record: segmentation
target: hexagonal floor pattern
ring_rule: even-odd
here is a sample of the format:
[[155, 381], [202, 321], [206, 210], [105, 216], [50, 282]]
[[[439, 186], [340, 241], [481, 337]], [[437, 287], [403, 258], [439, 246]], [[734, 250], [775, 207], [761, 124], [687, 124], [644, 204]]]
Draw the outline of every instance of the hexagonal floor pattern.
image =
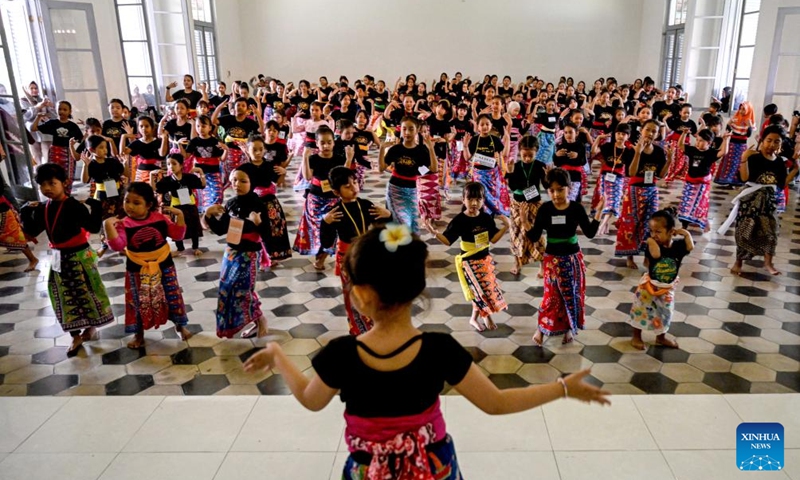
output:
[[[626, 269], [624, 260], [613, 257], [613, 236], [581, 240], [587, 266], [586, 327], [571, 345], [562, 345], [559, 337], [551, 339], [543, 349], [531, 343], [543, 288], [535, 265], [528, 266], [518, 278], [507, 273], [513, 263], [506, 238], [493, 249], [509, 311], [494, 316], [500, 328], [478, 334], [467, 324], [471, 308], [464, 300], [451, 261], [457, 249], [445, 247], [428, 238], [430, 253], [427, 297], [414, 311], [421, 330], [451, 333], [470, 353], [489, 378], [501, 388], [549, 382], [562, 375], [592, 366], [590, 381], [615, 393], [755, 393], [800, 391], [800, 216], [793, 206], [782, 217], [776, 264], [785, 274], [774, 278], [764, 273], [761, 262], [750, 262], [741, 277], [734, 277], [728, 270], [736, 252], [732, 235], [695, 235], [697, 248], [683, 263], [672, 330], [681, 346], [676, 350], [651, 346], [643, 353], [630, 347], [630, 328], [625, 322], [630, 309], [633, 290], [643, 272]], [[55, 322], [48, 297], [45, 271], [29, 274], [21, 272], [26, 261], [20, 256], [0, 254], [0, 395], [127, 395], [288, 394], [288, 389], [278, 374], [246, 374], [241, 365], [265, 340], [221, 340], [215, 336], [214, 313], [223, 240], [208, 234], [201, 241], [207, 251], [201, 259], [180, 257], [176, 263], [194, 337], [183, 343], [172, 328], [146, 332], [147, 347], [129, 351], [122, 323], [124, 312], [124, 261], [118, 254], [109, 254], [99, 263], [119, 323], [101, 330], [100, 340], [88, 344], [74, 359], [65, 357], [69, 339]], [[278, 341], [301, 370], [309, 371], [313, 355], [331, 339], [348, 333], [340, 285], [330, 266], [323, 274], [314, 270], [309, 259], [297, 256], [271, 271], [259, 273], [257, 288], [269, 321], [270, 335], [265, 341]], [[284, 188], [278, 195], [288, 216], [292, 241], [303, 202], [301, 195]], [[715, 188], [710, 199], [715, 227], [728, 215], [733, 191]], [[371, 173], [362, 195], [382, 204], [386, 177]], [[446, 219], [460, 209], [459, 192], [454, 190], [446, 204]], [[41, 238], [36, 250], [45, 269], [51, 258]], [[662, 205], [674, 204], [681, 189], [674, 188], [662, 195]], [[798, 200], [791, 192], [790, 206]]]

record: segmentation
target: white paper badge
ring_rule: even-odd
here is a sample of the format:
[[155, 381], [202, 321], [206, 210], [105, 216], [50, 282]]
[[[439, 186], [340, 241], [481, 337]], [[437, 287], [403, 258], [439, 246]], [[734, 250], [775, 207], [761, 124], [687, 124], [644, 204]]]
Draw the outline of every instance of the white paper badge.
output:
[[244, 221], [240, 219], [236, 218], [231, 218], [226, 238], [226, 242], [233, 245], [238, 245], [241, 241], [242, 235], [243, 233]]
[[537, 187], [535, 185], [523, 190], [524, 199], [529, 201], [530, 200], [539, 196], [539, 192]]
[[430, 172], [429, 168], [425, 166], [420, 166], [418, 169], [420, 175], [425, 175], [429, 172]]
[[555, 225], [565, 225], [566, 223], [566, 219], [565, 215], [559, 215], [557, 216], [553, 216], [552, 219], [552, 224]]
[[456, 143], [456, 149], [458, 152], [462, 152], [464, 148], [463, 141], [459, 140]]
[[60, 250], [56, 249], [52, 249], [52, 260], [51, 269], [56, 272], [59, 273], [61, 272], [61, 254]]
[[282, 140], [286, 138], [286, 132], [282, 131], [278, 133], [280, 134], [279, 135], [278, 138]]
[[485, 155], [476, 153], [472, 158], [474, 164], [480, 165], [489, 168], [494, 168], [496, 164], [496, 160], [492, 157]]
[[654, 171], [647, 171], [645, 172], [644, 173], [644, 183], [647, 184], [653, 184], [654, 182]]
[[606, 173], [604, 179], [608, 182], [615, 182], [617, 178], [617, 175], [609, 172], [610, 173]]
[[112, 179], [103, 182], [104, 188], [106, 193], [106, 197], [110, 198], [113, 197], [117, 197], [119, 194], [116, 181]]
[[489, 233], [487, 232], [482, 232], [476, 235], [475, 236], [475, 242], [476, 248], [482, 248], [489, 245]]
[[180, 205], [190, 205], [192, 204], [191, 200], [191, 196], [188, 188], [182, 188], [177, 190], [178, 200], [179, 198]]

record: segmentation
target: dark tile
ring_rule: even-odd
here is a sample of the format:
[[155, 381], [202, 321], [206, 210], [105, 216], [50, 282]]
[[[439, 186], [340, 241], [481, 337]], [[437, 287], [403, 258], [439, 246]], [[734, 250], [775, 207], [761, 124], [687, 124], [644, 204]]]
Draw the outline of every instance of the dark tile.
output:
[[[445, 277], [448, 281], [456, 283], [460, 282], [458, 275], [456, 272], [452, 272], [445, 276]], [[456, 254], [457, 254], [461, 253], [460, 252], [459, 250]]]
[[124, 263], [123, 259], [118, 257], [114, 258], [107, 258], [101, 259], [98, 263], [99, 266], [104, 269], [109, 268], [120, 265]]
[[512, 355], [523, 363], [548, 363], [556, 356], [549, 349], [536, 346], [521, 346], [516, 349]]
[[715, 373], [706, 373], [703, 379], [703, 383], [723, 393], [750, 393], [751, 386], [751, 382], [730, 372], [717, 372]]
[[0, 357], [4, 357], [4, 356], [8, 355], [10, 348], [9, 346], [0, 346]]
[[111, 382], [105, 386], [106, 395], [135, 395], [153, 386], [155, 384], [151, 375], [127, 375]]
[[[7, 333], [8, 333], [14, 330], [14, 324], [8, 323], [0, 323], [0, 335]], [[61, 330], [60, 327], [59, 325], [59, 330]]]
[[714, 282], [718, 282], [722, 280], [722, 276], [709, 272], [692, 272], [691, 276], [702, 281]]
[[121, 339], [131, 334], [125, 333], [125, 324], [115, 324], [110, 326], [99, 329], [99, 335], [101, 339]]
[[342, 289], [339, 287], [321, 287], [311, 292], [311, 294], [316, 298], [335, 298], [342, 294]]
[[514, 275], [509, 272], [500, 272], [496, 274], [496, 278], [503, 282], [511, 282], [518, 281], [526, 276], [522, 275]]
[[429, 287], [425, 290], [424, 294], [431, 298], [436, 299], [446, 298], [448, 296], [453, 293], [449, 290], [445, 288], [441, 287]]
[[610, 258], [606, 263], [619, 268], [627, 267], [627, 260], [624, 258]]
[[[800, 295], [800, 286], [786, 286], [785, 290], [789, 293], [791, 293], [795, 295]], [[797, 305], [798, 309], [799, 311], [800, 309], [800, 304], [794, 303], [793, 304], [793, 305]]]
[[729, 303], [729, 309], [738, 313], [745, 315], [765, 315], [765, 309], [756, 305], [751, 304], [742, 302], [741, 303], [736, 302], [732, 303]]
[[212, 358], [216, 355], [211, 347], [190, 347], [171, 355], [171, 360], [174, 365], [198, 365], [203, 362]]
[[690, 355], [688, 352], [678, 349], [665, 347], [657, 345], [650, 345], [647, 351], [647, 354], [663, 363], [686, 363]]
[[784, 322], [782, 326], [782, 329], [789, 332], [800, 336], [800, 322]]
[[273, 314], [277, 317], [295, 317], [300, 315], [308, 311], [305, 305], [293, 304], [285, 304], [279, 306], [272, 310]]
[[263, 349], [259, 347], [255, 347], [239, 355], [240, 360], [244, 363], [245, 362], [254, 354]]
[[759, 337], [761, 334], [761, 329], [752, 325], [742, 322], [726, 322], [722, 324], [722, 329], [737, 336], [742, 337]]
[[632, 308], [632, 303], [620, 303], [616, 308], [616, 310], [629, 315]]
[[452, 260], [442, 259], [438, 259], [434, 260], [428, 260], [426, 263], [427, 268], [432, 268], [430, 269], [439, 268], [439, 269], [448, 267], [452, 264]]
[[538, 311], [536, 307], [528, 303], [522, 304], [509, 304], [507, 309], [507, 313], [512, 316], [517, 317], [529, 317], [535, 315]]
[[593, 275], [601, 280], [608, 281], [620, 281], [624, 278], [621, 274], [614, 272], [597, 272]]
[[671, 394], [675, 393], [678, 383], [660, 373], [634, 373], [630, 383], [634, 386], [649, 394]]
[[769, 294], [769, 292], [760, 288], [747, 286], [738, 286], [733, 289], [733, 291], [749, 297], [767, 297]]
[[582, 248], [582, 252], [584, 255], [593, 256], [599, 256], [603, 254], [604, 253], [600, 250], [595, 248], [590, 247], [586, 248]]
[[273, 375], [256, 385], [259, 391], [264, 395], [290, 395], [291, 391], [285, 383], [281, 375]]
[[608, 289], [598, 286], [587, 286], [585, 294], [588, 297], [604, 297], [608, 296], [610, 292]]
[[490, 374], [489, 378], [499, 389], [516, 388], [523, 388], [529, 386], [530, 384], [522, 378], [515, 374]]
[[17, 271], [11, 271], [0, 275], [0, 281], [4, 282], [11, 281], [23, 278], [28, 276], [29, 272]]
[[288, 294], [292, 293], [290, 289], [286, 287], [280, 286], [269, 286], [257, 292], [260, 298], [278, 298]]
[[335, 317], [347, 317], [347, 313], [344, 304], [340, 304], [330, 310], [330, 313]]
[[591, 375], [587, 375], [589, 376], [584, 377], [583, 381], [587, 383], [596, 387], [601, 388], [603, 387], [604, 383], [595, 377]]
[[543, 287], [530, 287], [525, 290], [525, 293], [531, 296], [532, 297], [543, 297]]
[[[126, 305], [122, 304], [112, 304], [111, 306], [112, 312], [116, 318], [123, 319], [125, 315]], [[190, 305], [186, 305], [187, 312], [190, 311]]]
[[615, 363], [621, 358], [622, 354], [621, 352], [609, 346], [606, 345], [602, 346], [585, 346], [580, 353], [580, 355], [595, 363]]
[[5, 268], [9, 268], [20, 267], [29, 264], [28, 260], [24, 258], [16, 258], [18, 259], [7, 260], [0, 263], [0, 267]]
[[419, 331], [426, 332], [431, 332], [444, 333], [448, 334], [452, 333], [452, 329], [446, 325], [442, 324], [424, 324], [419, 327]]
[[748, 271], [742, 271], [740, 274], [741, 277], [748, 280], [759, 282], [768, 282], [772, 280], [773, 276], [766, 274], [758, 272]]
[[187, 266], [191, 268], [205, 268], [219, 263], [219, 260], [212, 258], [202, 258], [187, 262]]
[[717, 345], [714, 349], [713, 353], [718, 356], [733, 363], [750, 362], [756, 362], [757, 354], [754, 352], [737, 345]]
[[293, 338], [314, 339], [323, 334], [327, 332], [328, 330], [324, 325], [320, 324], [301, 324], [297, 326], [290, 329], [289, 332]]
[[[24, 287], [14, 286], [8, 286], [0, 288], [0, 298], [3, 298], [21, 293], [24, 291]], [[23, 261], [26, 263], [28, 261]]]
[[106, 292], [110, 299], [111, 298], [123, 295], [125, 294], [125, 288], [121, 286], [109, 286], [111, 287], [106, 287]]
[[487, 357], [487, 354], [485, 353], [477, 347], [464, 347], [471, 355], [475, 363], [480, 363], [483, 359]]
[[675, 306], [676, 310], [687, 315], [707, 315], [709, 309], [698, 304], [694, 303], [676, 303]]
[[[800, 303], [789, 302], [785, 302], [787, 303], [784, 303], [784, 309], [797, 313], [800, 313]], [[796, 294], [800, 295], [800, 292]]]
[[[2, 315], [13, 312], [17, 311], [19, 308], [18, 304], [0, 304], [0, 315]], [[49, 309], [53, 316], [55, 314], [54, 313], [50, 307], [44, 307]], [[37, 315], [40, 316], [45, 316], [43, 315]], [[40, 311], [42, 310], [41, 308]]]
[[145, 348], [131, 349], [124, 347], [117, 350], [103, 354], [102, 357], [102, 363], [106, 365], [125, 365], [145, 356], [146, 356], [146, 352]]
[[[168, 328], [163, 331], [163, 339], [180, 339], [179, 333], [173, 328]], [[199, 324], [193, 324], [191, 323], [185, 326], [188, 331], [194, 335], [202, 331], [202, 326]], [[190, 312], [189, 308], [192, 306], [186, 304], [187, 312]]]
[[592, 243], [598, 245], [614, 245], [615, 241], [611, 239], [607, 238], [598, 237], [593, 239], [588, 243]]
[[278, 277], [277, 276], [274, 272], [270, 271], [259, 271], [257, 274], [257, 281], [261, 281], [266, 282], [274, 279]]
[[495, 256], [499, 257], [511, 255], [511, 251], [510, 248], [502, 247], [492, 247], [491, 253]]
[[68, 347], [53, 347], [33, 355], [32, 354], [31, 363], [34, 364], [45, 364], [54, 365], [63, 361], [67, 360], [67, 354]]
[[226, 375], [214, 374], [209, 374], [207, 375], [198, 375], [193, 379], [183, 384], [182, 388], [185, 395], [212, 395], [230, 385], [230, 384]]
[[326, 274], [319, 272], [305, 272], [294, 277], [299, 281], [310, 282], [316, 282], [326, 278]]
[[454, 304], [448, 307], [445, 311], [454, 317], [470, 317], [472, 313], [472, 304], [459, 303], [458, 304]]
[[715, 296], [715, 291], [706, 287], [700, 286], [687, 286], [683, 288], [683, 292], [696, 297], [711, 297]]
[[63, 391], [73, 387], [79, 384], [79, 375], [51, 375], [28, 385], [27, 390], [27, 396], [48, 396], [55, 395]]
[[220, 272], [205, 272], [195, 276], [195, 280], [198, 282], [212, 282], [220, 280]]
[[600, 326], [599, 330], [604, 333], [610, 336], [615, 337], [632, 337], [632, 327], [628, 323], [624, 322], [607, 322]]
[[776, 382], [797, 392], [800, 392], [800, 372], [777, 372]]
[[670, 324], [669, 333], [677, 337], [698, 337], [700, 333], [700, 329], [692, 325], [688, 324], [684, 322], [674, 322]]
[[715, 256], [716, 257], [727, 257], [732, 255], [733, 253], [729, 251], [721, 249], [713, 248], [706, 248], [703, 252], [703, 253]]
[[214, 287], [216, 288], [210, 288], [202, 292], [204, 298], [218, 298], [219, 296], [219, 288]]
[[109, 282], [119, 280], [124, 278], [126, 272], [122, 271], [123, 272], [108, 272], [101, 275], [102, 280], [105, 282]]
[[507, 325], [502, 323], [498, 323], [496, 330], [491, 330], [487, 329], [482, 332], [480, 332], [483, 337], [490, 338], [506, 338], [514, 333], [514, 329]]
[[800, 345], [780, 345], [779, 349], [779, 353], [800, 362]]
[[699, 264], [709, 268], [727, 268], [731, 265], [727, 262], [723, 262], [718, 260], [707, 259], [699, 260]]

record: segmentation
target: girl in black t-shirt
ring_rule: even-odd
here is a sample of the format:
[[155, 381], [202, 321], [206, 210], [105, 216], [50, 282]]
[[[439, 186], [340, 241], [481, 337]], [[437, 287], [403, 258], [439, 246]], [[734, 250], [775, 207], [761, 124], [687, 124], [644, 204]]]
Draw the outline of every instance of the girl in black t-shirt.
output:
[[[142, 136], [138, 140], [132, 126], [125, 124], [123, 126], [125, 133], [120, 139], [119, 151], [121, 155], [130, 157], [130, 166], [135, 172], [132, 181], [149, 183], [151, 172], [160, 170], [163, 166], [163, 162], [168, 150], [169, 137], [166, 131], [162, 132], [160, 142], [156, 135], [155, 122], [149, 117], [139, 117], [138, 122], [138, 130]], [[135, 139], [131, 143], [126, 146], [129, 139]]]
[[[158, 135], [165, 131], [169, 134], [170, 146], [169, 153], [181, 153], [181, 148], [187, 146], [189, 141], [196, 135], [196, 132], [193, 119], [189, 118], [190, 107], [188, 99], [182, 98], [175, 103], [174, 110], [174, 115], [165, 115], [158, 124]], [[183, 167], [185, 172], [189, 172], [194, 168], [194, 164], [190, 156], [184, 162]]]
[[[448, 434], [440, 406], [439, 396], [446, 381], [484, 412], [495, 414], [519, 412], [568, 396], [587, 402], [609, 404], [608, 393], [581, 381], [591, 372], [583, 370], [549, 384], [499, 390], [472, 361], [470, 354], [448, 334], [419, 331], [413, 324], [411, 311], [414, 300], [425, 290], [428, 247], [405, 226], [392, 224], [373, 228], [354, 242], [344, 259], [343, 269], [352, 282], [351, 298], [355, 309], [374, 320], [374, 327], [365, 334], [334, 339], [319, 351], [312, 361], [316, 374], [309, 378], [300, 371], [277, 343], [271, 343], [248, 359], [244, 370], [254, 372], [273, 368], [282, 374], [297, 400], [309, 410], [320, 411], [338, 394], [345, 404], [346, 438], [350, 454], [345, 463], [343, 479], [367, 478], [368, 469], [378, 478], [397, 478], [396, 472], [407, 472], [409, 478], [435, 478], [456, 480], [463, 477], [456, 458], [453, 440]], [[373, 452], [382, 452], [381, 456], [373, 459]]]
[[710, 231], [710, 224], [708, 220], [709, 194], [711, 189], [712, 167], [725, 154], [720, 151], [710, 148], [715, 138], [710, 129], [702, 129], [696, 137], [696, 146], [685, 145], [685, 139], [689, 134], [688, 130], [681, 133], [678, 143], [679, 152], [687, 158], [687, 173], [684, 179], [684, 186], [681, 199], [678, 217], [683, 223], [683, 228], [688, 228], [689, 224], [699, 225], [705, 233]]
[[[124, 165], [116, 158], [109, 155], [109, 144], [104, 137], [93, 135], [88, 138], [86, 143], [88, 147], [81, 155], [81, 159], [84, 163], [82, 178], [83, 183], [91, 182], [98, 185], [92, 197], [101, 202], [102, 208], [102, 220], [113, 217], [120, 217], [124, 215], [123, 205], [124, 187], [126, 182]], [[97, 256], [102, 257], [108, 248], [103, 230], [100, 232], [101, 246]]]
[[466, 143], [465, 156], [467, 160], [472, 162], [472, 180], [481, 183], [485, 189], [487, 211], [493, 215], [509, 215], [510, 200], [503, 176], [506, 169], [504, 159], [508, 149], [500, 138], [490, 133], [492, 127], [491, 118], [488, 114], [482, 114], [478, 116], [477, 124], [479, 135], [475, 137], [465, 136]]
[[671, 159], [670, 168], [664, 179], [667, 186], [675, 179], [681, 179], [686, 175], [688, 167], [687, 158], [683, 151], [679, 149], [679, 139], [683, 138], [684, 146], [689, 142], [691, 136], [683, 135], [683, 132], [687, 132], [693, 136], [697, 134], [698, 129], [696, 123], [690, 119], [692, 111], [692, 104], [685, 104], [680, 107], [679, 114], [677, 117], [667, 114], [666, 121], [667, 126], [671, 133], [666, 138], [665, 147], [670, 153]]
[[[645, 253], [647, 268], [636, 290], [628, 321], [633, 327], [632, 346], [638, 350], [643, 350], [647, 348], [642, 339], [642, 330], [652, 331], [657, 335], [655, 344], [671, 348], [678, 348], [677, 342], [666, 337], [674, 311], [674, 295], [680, 266], [684, 257], [694, 249], [692, 235], [684, 229], [675, 229], [674, 208], [655, 212], [649, 221], [651, 237], [647, 239]], [[673, 239], [676, 235], [684, 237], [679, 240]]]
[[205, 187], [196, 193], [198, 197], [198, 208], [202, 213], [211, 206], [216, 204], [221, 205], [223, 201], [223, 183], [221, 167], [228, 153], [228, 146], [212, 135], [213, 122], [208, 116], [199, 116], [195, 121], [196, 135], [181, 152], [185, 156], [192, 155], [194, 165], [200, 169], [205, 180]]
[[442, 100], [434, 107], [435, 115], [428, 117], [426, 121], [429, 135], [434, 147], [434, 153], [437, 160], [437, 171], [420, 175], [417, 182], [420, 196], [420, 213], [423, 221], [428, 219], [439, 220], [442, 215], [442, 191], [446, 197], [447, 188], [448, 168], [446, 160], [448, 143], [453, 136], [450, 119], [452, 112], [448, 100]]
[[72, 114], [72, 105], [68, 102], [63, 100], [58, 102], [58, 119], [53, 119], [40, 124], [41, 120], [47, 117], [47, 113], [40, 113], [34, 120], [31, 126], [31, 132], [39, 132], [53, 136], [53, 141], [48, 153], [48, 163], [54, 163], [63, 167], [67, 173], [66, 194], [70, 196], [75, 170], [75, 162], [70, 153], [70, 141], [80, 141], [83, 137], [80, 127], [71, 120]]
[[475, 132], [474, 122], [468, 118], [469, 108], [468, 104], [460, 103], [456, 109], [456, 117], [452, 122], [453, 129], [455, 130], [455, 134], [452, 139], [448, 151], [448, 168], [451, 173], [452, 180], [464, 179], [469, 175], [470, 167], [469, 163], [465, 156], [466, 144], [464, 140], [466, 135], [473, 135]]
[[[199, 238], [203, 236], [195, 190], [202, 190], [205, 186], [205, 179], [200, 169], [196, 168], [187, 173], [183, 172], [184, 157], [180, 153], [167, 155], [168, 174], [157, 180], [157, 175], [151, 175], [151, 185], [156, 193], [163, 196], [163, 205], [178, 209], [182, 212], [186, 227], [184, 239], [191, 239], [194, 257], [200, 257], [202, 253], [199, 248]], [[172, 253], [173, 257], [182, 255], [185, 250], [183, 239], [174, 241], [178, 250]]]
[[533, 123], [538, 130], [537, 137], [539, 141], [539, 151], [538, 149], [536, 160], [547, 165], [552, 164], [552, 160], [555, 149], [555, 131], [557, 126], [558, 114], [555, 109], [557, 103], [552, 99], [545, 100], [545, 109], [535, 114]]
[[629, 137], [630, 125], [622, 123], [618, 125], [614, 134], [614, 141], [605, 143], [610, 135], [601, 135], [596, 138], [592, 148], [592, 156], [600, 158], [601, 166], [591, 206], [591, 212], [597, 212], [600, 198], [603, 197], [602, 220], [598, 233], [605, 236], [608, 232], [608, 226], [612, 216], [616, 217], [620, 216], [626, 173], [625, 171], [632, 158], [633, 151], [626, 145]]
[[517, 163], [509, 162], [506, 177], [508, 186], [512, 193], [510, 213], [511, 211], [511, 251], [515, 258], [515, 265], [510, 272], [514, 275], [518, 275], [522, 267], [527, 264], [535, 257], [536, 251], [544, 249], [544, 242], [533, 242], [526, 236], [526, 232], [532, 228], [538, 211], [541, 205], [540, 186], [546, 185], [544, 164], [534, 161], [539, 142], [534, 136], [525, 135], [520, 142], [521, 161]]

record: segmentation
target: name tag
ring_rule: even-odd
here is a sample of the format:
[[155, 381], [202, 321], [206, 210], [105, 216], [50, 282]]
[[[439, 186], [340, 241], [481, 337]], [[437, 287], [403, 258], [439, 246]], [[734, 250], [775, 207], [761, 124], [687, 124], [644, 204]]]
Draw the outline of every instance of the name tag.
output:
[[456, 143], [456, 149], [458, 152], [462, 152], [463, 150], [464, 144], [463, 146], [463, 141], [459, 140]]
[[530, 200], [539, 196], [539, 192], [537, 187], [536, 186], [532, 186], [522, 191], [524, 192], [523, 193], [525, 200]]
[[330, 184], [328, 180], [323, 180], [321, 181], [320, 182], [320, 186], [324, 194], [332, 191]]
[[228, 231], [226, 237], [226, 242], [233, 245], [237, 245], [241, 242], [243, 231], [244, 224], [244, 220], [236, 218], [231, 218], [230, 221]]
[[492, 157], [487, 156], [482, 154], [474, 154], [473, 157], [473, 163], [479, 165], [490, 168], [494, 168], [496, 164], [496, 160]]
[[177, 193], [180, 205], [191, 205], [192, 203], [191, 195], [188, 188], [182, 188], [177, 190]]
[[489, 233], [487, 232], [482, 232], [476, 235], [475, 236], [475, 242], [476, 248], [481, 248], [485, 247], [489, 245]]
[[285, 139], [286, 137], [286, 132], [282, 131], [280, 131], [278, 137], [280, 139]]
[[429, 168], [425, 166], [420, 166], [418, 169], [420, 175], [425, 175], [429, 172], [430, 172]]
[[606, 173], [604, 178], [605, 178], [606, 181], [611, 182], [615, 182], [617, 178], [617, 175], [613, 173]]
[[654, 182], [654, 171], [647, 171], [645, 172], [644, 173], [644, 183], [647, 184], [653, 184]]
[[556, 117], [548, 117], [548, 121], [551, 122], [556, 122]]
[[61, 272], [61, 254], [60, 250], [56, 249], [52, 249], [52, 260], [51, 269], [56, 272], [59, 273]]
[[552, 224], [555, 225], [565, 225], [566, 223], [566, 219], [565, 215], [560, 215], [552, 217]]
[[112, 179], [103, 182], [104, 188], [106, 193], [106, 197], [110, 198], [111, 197], [115, 197], [119, 195], [116, 181]]

